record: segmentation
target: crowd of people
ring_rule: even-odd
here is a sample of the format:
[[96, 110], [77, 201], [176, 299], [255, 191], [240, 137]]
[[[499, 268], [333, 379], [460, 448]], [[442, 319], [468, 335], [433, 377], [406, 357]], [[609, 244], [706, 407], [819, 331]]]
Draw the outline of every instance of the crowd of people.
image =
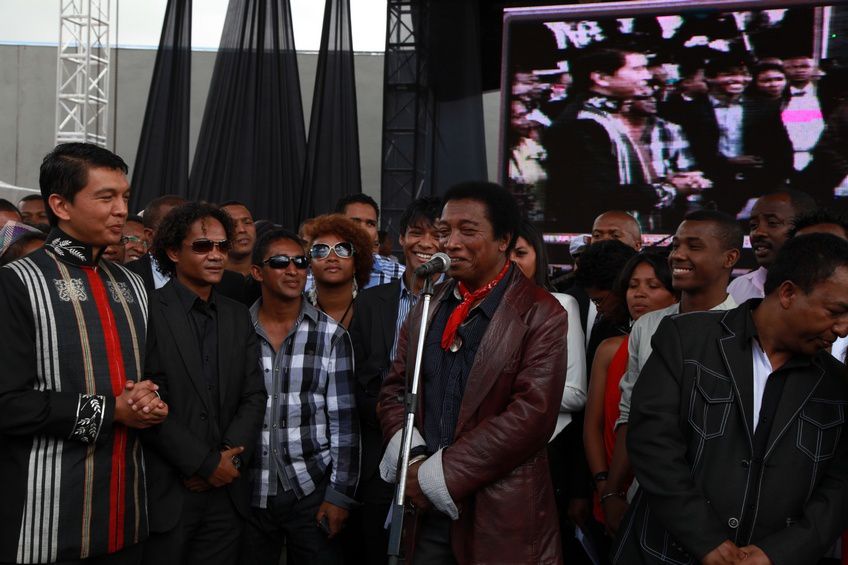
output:
[[592, 219], [607, 208], [611, 200], [635, 216], [644, 230], [653, 233], [670, 233], [686, 214], [714, 201], [719, 209], [746, 220], [755, 198], [787, 186], [808, 192], [823, 206], [848, 203], [848, 141], [845, 137], [848, 103], [845, 69], [834, 68], [824, 73], [807, 49], [786, 47], [782, 57], [766, 56], [755, 58], [749, 53], [712, 51], [704, 56], [679, 56], [670, 76], [668, 58], [627, 45], [607, 41], [572, 54], [559, 82], [544, 90], [540, 79], [529, 72], [516, 72], [511, 98], [506, 181], [531, 219], [545, 222], [546, 231], [581, 232], [589, 229]]
[[[840, 559], [839, 535], [848, 527], [848, 445], [844, 437], [848, 396], [844, 361], [848, 342], [848, 223], [801, 192], [783, 189], [758, 197], [747, 226], [759, 268], [731, 281], [745, 235], [736, 218], [715, 210], [690, 211], [676, 227], [670, 248], [645, 248], [638, 219], [614, 208], [596, 215], [586, 246], [574, 247], [575, 271], [553, 285], [542, 235], [533, 223], [521, 219], [514, 195], [494, 183], [469, 182], [412, 202], [399, 221], [401, 259], [380, 253], [379, 205], [362, 193], [341, 199], [334, 212], [291, 227], [260, 219], [242, 202], [189, 202], [171, 194], [154, 199], [135, 217], [128, 209], [127, 166], [119, 156], [95, 145], [69, 142], [47, 154], [40, 171], [41, 196], [0, 203], [0, 306], [4, 314], [0, 330], [0, 446], [7, 456], [0, 472], [6, 502], [0, 508], [0, 563], [183, 564], [386, 563], [392, 501], [401, 472], [406, 479], [404, 559], [417, 564], [695, 563], [812, 564]], [[419, 345], [421, 381], [408, 468], [399, 469], [408, 393]], [[425, 275], [436, 284], [424, 336], [419, 336]], [[448, 272], [423, 275], [419, 269], [439, 251], [450, 257]]]

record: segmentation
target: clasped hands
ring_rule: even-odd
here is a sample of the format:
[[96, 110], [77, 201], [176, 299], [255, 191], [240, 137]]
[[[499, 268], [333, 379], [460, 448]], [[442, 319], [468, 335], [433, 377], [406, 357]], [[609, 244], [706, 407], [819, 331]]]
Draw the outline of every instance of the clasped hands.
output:
[[143, 429], [159, 424], [164, 421], [168, 414], [168, 406], [158, 395], [158, 386], [153, 381], [147, 380], [136, 382], [129, 380], [125, 383], [124, 390], [115, 399], [115, 413], [114, 420], [130, 428]]
[[707, 554], [701, 562], [704, 565], [733, 565], [737, 564], [752, 565], [771, 565], [772, 563], [768, 556], [757, 546], [751, 545], [740, 548], [729, 540], [725, 540], [722, 544], [717, 547]]

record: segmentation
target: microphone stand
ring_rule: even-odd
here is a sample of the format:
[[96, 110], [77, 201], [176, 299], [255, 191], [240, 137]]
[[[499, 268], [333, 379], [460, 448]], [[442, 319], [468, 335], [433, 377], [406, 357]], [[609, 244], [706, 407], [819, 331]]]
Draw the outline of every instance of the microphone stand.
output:
[[401, 561], [401, 546], [405, 507], [405, 493], [407, 469], [409, 462], [415, 416], [418, 404], [417, 399], [420, 383], [420, 374], [426, 330], [431, 298], [434, 293], [434, 286], [431, 276], [425, 276], [422, 293], [424, 302], [422, 310], [413, 375], [412, 384], [406, 395], [406, 419], [403, 430], [401, 451], [396, 474], [397, 480], [396, 490], [391, 514], [392, 518], [388, 548], [389, 565], [399, 565]]

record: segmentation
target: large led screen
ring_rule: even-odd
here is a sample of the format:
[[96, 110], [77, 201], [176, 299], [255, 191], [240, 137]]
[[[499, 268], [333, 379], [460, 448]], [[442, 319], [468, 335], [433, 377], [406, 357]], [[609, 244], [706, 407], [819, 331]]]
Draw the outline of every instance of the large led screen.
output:
[[620, 209], [634, 214], [647, 234], [670, 234], [687, 212], [706, 207], [722, 209], [744, 221], [756, 196], [789, 187], [809, 192], [824, 205], [843, 206], [848, 200], [848, 108], [845, 103], [848, 86], [848, 4], [807, 1], [691, 1], [622, 2], [505, 10], [502, 76], [501, 180], [518, 198], [525, 217], [540, 224], [546, 233], [588, 233], [594, 217], [603, 210]]

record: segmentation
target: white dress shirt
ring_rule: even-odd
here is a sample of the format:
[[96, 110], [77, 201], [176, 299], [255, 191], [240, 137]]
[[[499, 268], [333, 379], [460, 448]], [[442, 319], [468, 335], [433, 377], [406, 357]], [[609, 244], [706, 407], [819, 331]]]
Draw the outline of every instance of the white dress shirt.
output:
[[792, 95], [786, 107], [782, 113], [782, 119], [794, 149], [794, 168], [799, 171], [805, 168], [812, 158], [811, 152], [825, 128], [825, 124], [815, 87], [812, 83], [808, 83], [803, 89], [790, 88]]
[[762, 402], [767, 380], [773, 371], [771, 362], [761, 347], [757, 339], [752, 339], [753, 375], [753, 430], [756, 431], [759, 419]]

